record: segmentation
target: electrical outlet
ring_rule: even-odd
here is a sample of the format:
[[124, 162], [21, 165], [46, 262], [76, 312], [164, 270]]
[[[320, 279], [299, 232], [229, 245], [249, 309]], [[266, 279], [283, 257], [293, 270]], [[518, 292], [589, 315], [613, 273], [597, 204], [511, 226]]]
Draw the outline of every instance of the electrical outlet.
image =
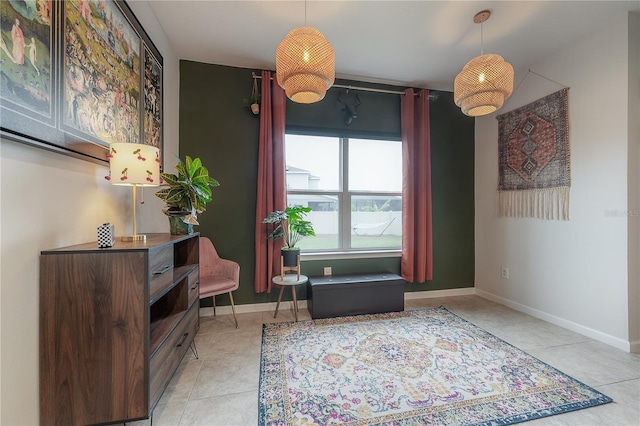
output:
[[501, 275], [503, 279], [509, 279], [509, 269], [506, 267], [502, 267], [501, 270]]
[[324, 275], [327, 276], [331, 276], [332, 274], [332, 268], [330, 267], [324, 267]]

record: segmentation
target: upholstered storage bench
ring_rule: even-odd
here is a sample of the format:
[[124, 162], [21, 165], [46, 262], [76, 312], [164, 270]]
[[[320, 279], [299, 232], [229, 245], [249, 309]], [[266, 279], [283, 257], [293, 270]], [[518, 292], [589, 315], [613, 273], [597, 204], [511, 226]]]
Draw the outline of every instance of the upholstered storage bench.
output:
[[391, 312], [404, 310], [404, 286], [405, 282], [399, 275], [388, 273], [372, 273], [370, 274], [356, 274], [310, 277], [307, 286], [307, 306], [313, 319], [324, 318], [331, 318], [340, 316]]

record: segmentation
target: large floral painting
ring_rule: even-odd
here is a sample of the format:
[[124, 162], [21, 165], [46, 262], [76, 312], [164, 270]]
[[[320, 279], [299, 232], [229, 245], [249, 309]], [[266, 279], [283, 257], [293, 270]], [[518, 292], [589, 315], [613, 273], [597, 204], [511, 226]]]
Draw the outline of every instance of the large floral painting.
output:
[[150, 145], [160, 148], [162, 147], [162, 67], [149, 50], [145, 48], [144, 66], [144, 143]]
[[102, 0], [93, 2], [89, 0], [66, 0], [65, 5], [64, 28], [63, 107], [63, 123], [70, 128], [78, 130], [108, 143], [119, 142], [138, 142], [140, 137], [139, 112], [140, 96], [140, 39], [116, 4]]
[[1, 13], [0, 38], [1, 136], [100, 162], [106, 162], [109, 144], [119, 142], [152, 144], [162, 150], [162, 57], [126, 3], [121, 0], [0, 0]]
[[52, 16], [52, 5], [50, 0], [1, 0], [0, 5], [1, 22], [0, 29], [0, 97], [3, 106], [17, 112], [37, 117], [42, 120], [48, 121], [53, 118], [52, 102], [54, 85], [53, 81]]

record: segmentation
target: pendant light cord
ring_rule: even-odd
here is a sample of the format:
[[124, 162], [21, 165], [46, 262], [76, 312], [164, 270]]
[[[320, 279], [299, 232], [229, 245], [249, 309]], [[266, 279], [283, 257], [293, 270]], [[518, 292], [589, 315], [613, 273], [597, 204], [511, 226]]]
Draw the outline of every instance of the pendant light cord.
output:
[[484, 55], [483, 50], [483, 24], [484, 20], [480, 22], [481, 28], [481, 56]]

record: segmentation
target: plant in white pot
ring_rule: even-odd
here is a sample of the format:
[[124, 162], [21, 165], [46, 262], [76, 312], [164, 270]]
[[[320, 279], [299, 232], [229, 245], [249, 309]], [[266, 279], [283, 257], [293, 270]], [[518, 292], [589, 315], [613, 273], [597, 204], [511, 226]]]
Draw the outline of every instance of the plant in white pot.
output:
[[249, 107], [254, 115], [258, 115], [260, 108], [260, 95], [258, 91], [257, 83], [257, 79], [254, 77], [252, 92], [250, 98], [243, 98], [243, 104], [245, 107]]
[[166, 173], [160, 173], [163, 181], [162, 188], [154, 194], [167, 203], [163, 212], [169, 217], [171, 234], [177, 235], [193, 233], [193, 225], [199, 225], [196, 216], [206, 210], [206, 204], [212, 201], [212, 188], [219, 185], [218, 181], [210, 177], [207, 168], [203, 166], [200, 159], [187, 156], [184, 162], [178, 158], [178, 164], [176, 165], [177, 175]]
[[275, 240], [283, 238], [286, 245], [280, 250], [283, 257], [284, 266], [289, 267], [297, 266], [297, 258], [301, 250], [295, 246], [304, 236], [315, 236], [315, 232], [310, 221], [305, 220], [306, 214], [312, 210], [310, 207], [298, 206], [288, 207], [283, 211], [275, 211], [271, 213], [263, 219], [262, 223], [274, 225], [272, 231], [268, 234], [267, 238]]
[[247, 98], [243, 99], [243, 105], [246, 107], [250, 108], [252, 112], [255, 116], [259, 114], [260, 106], [260, 95], [255, 95], [254, 97], [253, 93], [251, 97], [247, 99]]

